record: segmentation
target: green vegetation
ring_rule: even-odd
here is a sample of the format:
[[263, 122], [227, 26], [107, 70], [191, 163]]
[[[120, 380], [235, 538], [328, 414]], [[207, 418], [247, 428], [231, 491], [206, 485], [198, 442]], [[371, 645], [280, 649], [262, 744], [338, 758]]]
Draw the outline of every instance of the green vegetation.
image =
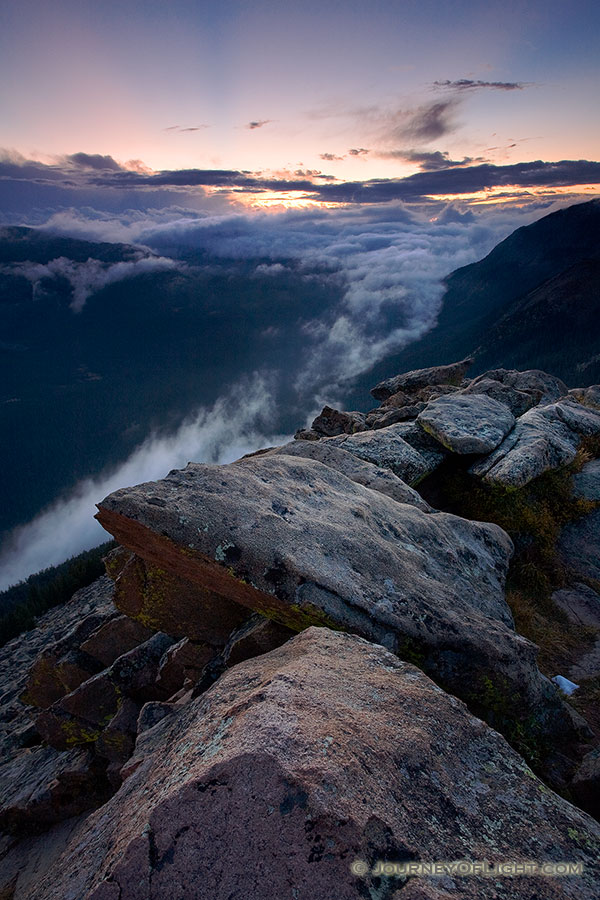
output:
[[116, 546], [113, 540], [74, 557], [57, 566], [48, 568], [32, 576], [0, 594], [0, 646], [19, 634], [34, 627], [36, 617], [50, 609], [67, 601], [77, 590], [90, 584], [104, 573], [103, 556]]
[[592, 511], [597, 505], [590, 501], [572, 497], [572, 477], [590, 459], [600, 454], [600, 443], [597, 438], [584, 439], [576, 460], [570, 466], [548, 472], [518, 490], [490, 484], [470, 476], [460, 462], [456, 462], [432, 476], [432, 483], [425, 496], [434, 490], [436, 506], [473, 520], [493, 522], [505, 529], [514, 541], [515, 549], [507, 579], [507, 600], [513, 613], [517, 630], [540, 647], [539, 665], [550, 676], [561, 670], [573, 651], [593, 638], [591, 630], [570, 624], [565, 613], [550, 600], [553, 591], [566, 585], [568, 574], [556, 549], [556, 543], [562, 526]]

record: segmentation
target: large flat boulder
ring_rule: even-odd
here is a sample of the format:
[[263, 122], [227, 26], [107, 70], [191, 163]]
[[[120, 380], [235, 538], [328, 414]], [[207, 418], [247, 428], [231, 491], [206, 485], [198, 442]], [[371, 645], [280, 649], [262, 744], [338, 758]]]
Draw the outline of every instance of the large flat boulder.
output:
[[[446, 900], [454, 895], [473, 900], [494, 896], [498, 900], [596, 900], [599, 872], [600, 828], [595, 821], [544, 786], [500, 735], [469, 713], [462, 703], [444, 693], [416, 668], [396, 658], [381, 646], [322, 628], [310, 628], [278, 649], [230, 669], [206, 694], [167, 716], [140, 736], [136, 764], [116, 795], [75, 829], [63, 854], [37, 882], [27, 900], [172, 900], [212, 900], [335, 897], [339, 900], [400, 896], [409, 900]], [[486, 860], [490, 865], [508, 860], [547, 862], [569, 860], [583, 865], [577, 877], [461, 877], [454, 871], [444, 876], [381, 875], [380, 863], [433, 862], [443, 860]]]
[[469, 368], [475, 361], [471, 358], [466, 359], [452, 364], [409, 371], [378, 383], [371, 391], [372, 396], [377, 400], [384, 401], [398, 392], [411, 393], [432, 385], [459, 385], [464, 378]]
[[414, 486], [434, 470], [438, 464], [433, 458], [428, 458], [404, 439], [405, 423], [399, 423], [375, 430], [363, 432], [352, 435], [343, 435], [323, 439], [329, 446], [337, 447], [379, 467], [389, 469], [397, 476], [409, 485]]
[[298, 630], [315, 623], [354, 632], [415, 660], [450, 689], [494, 717], [493, 709], [513, 707], [509, 717], [532, 714], [547, 727], [554, 704], [535, 664], [536, 647], [514, 632], [512, 617], [504, 597], [504, 580], [512, 550], [511, 540], [498, 526], [466, 520], [446, 513], [426, 513], [357, 484], [335, 470], [315, 460], [276, 455], [253, 457], [228, 466], [191, 464], [159, 481], [116, 491], [99, 504], [98, 520], [123, 544], [144, 555], [149, 565], [161, 564], [199, 588], [198, 606], [207, 590]]
[[483, 394], [466, 395], [461, 393], [445, 395], [429, 403], [417, 417], [417, 421], [426, 432], [432, 436], [447, 449], [458, 454], [488, 454], [497, 447], [514, 426], [516, 420], [509, 408], [503, 403]]
[[501, 484], [510, 488], [522, 487], [546, 471], [562, 467], [573, 462], [583, 436], [600, 434], [600, 412], [585, 407], [573, 400], [569, 399], [532, 409], [517, 419], [515, 427], [494, 451], [471, 467], [471, 473], [482, 477], [488, 482]]
[[364, 460], [353, 453], [333, 445], [328, 441], [309, 442], [305, 441], [294, 441], [268, 452], [268, 455], [278, 455], [297, 456], [316, 460], [340, 472], [351, 480], [388, 496], [402, 503], [407, 503], [425, 511], [432, 511], [428, 503], [411, 487], [389, 469]]

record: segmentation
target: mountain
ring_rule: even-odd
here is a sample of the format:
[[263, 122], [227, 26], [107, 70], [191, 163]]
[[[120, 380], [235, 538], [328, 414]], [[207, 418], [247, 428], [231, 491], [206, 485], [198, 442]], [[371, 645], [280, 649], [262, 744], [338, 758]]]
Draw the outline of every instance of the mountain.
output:
[[483, 260], [456, 270], [447, 277], [442, 309], [435, 327], [421, 339], [378, 365], [359, 383], [363, 392], [368, 381], [384, 378], [390, 370], [402, 371], [446, 363], [469, 356], [475, 356], [474, 373], [497, 367], [534, 367], [551, 371], [571, 385], [600, 381], [600, 360], [596, 359], [600, 347], [600, 200], [596, 199], [560, 210], [517, 230], [493, 249]]

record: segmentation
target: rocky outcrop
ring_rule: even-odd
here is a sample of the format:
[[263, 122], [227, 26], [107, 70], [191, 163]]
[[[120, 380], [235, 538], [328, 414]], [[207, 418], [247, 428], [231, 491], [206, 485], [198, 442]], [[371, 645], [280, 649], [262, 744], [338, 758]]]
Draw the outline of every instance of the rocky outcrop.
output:
[[155, 698], [160, 692], [157, 682], [160, 660], [173, 642], [173, 638], [158, 632], [147, 641], [120, 657], [106, 670], [82, 683], [77, 689], [62, 698], [40, 713], [36, 721], [36, 727], [41, 736], [50, 746], [63, 750], [82, 744], [88, 744], [98, 740], [103, 730], [120, 710], [125, 696], [141, 702]]
[[377, 466], [389, 469], [401, 479], [411, 486], [417, 484], [435, 468], [435, 464], [406, 441], [403, 436], [405, 425], [400, 423], [376, 430], [367, 431], [349, 436], [345, 435], [323, 439], [331, 446], [339, 448]]
[[407, 372], [378, 383], [371, 391], [372, 396], [378, 400], [385, 400], [401, 391], [406, 393], [415, 392], [425, 387], [450, 384], [457, 385], [461, 383], [474, 360], [470, 357], [459, 362], [448, 365], [431, 367]]
[[483, 394], [466, 395], [460, 393], [443, 396], [429, 403], [417, 417], [417, 421], [426, 432], [434, 437], [447, 449], [458, 454], [488, 454], [497, 447], [514, 426], [515, 419], [509, 408], [503, 403]]
[[455, 893], [478, 900], [489, 891], [490, 878], [479, 876], [382, 876], [380, 864], [470, 859], [497, 863], [504, 860], [571, 861], [583, 864], [579, 877], [494, 877], [494, 897], [503, 900], [533, 897], [588, 900], [596, 897], [600, 830], [593, 820], [545, 788], [499, 735], [468, 713], [463, 704], [443, 693], [421, 671], [358, 637], [310, 628], [278, 650], [234, 667], [204, 695], [144, 732], [137, 763], [118, 794], [79, 826], [61, 857], [32, 891], [28, 900], [133, 900], [143, 897], [220, 900], [234, 896], [268, 900], [275, 898], [390, 896], [399, 889], [405, 897], [441, 899]]
[[399, 502], [410, 504], [424, 511], [432, 511], [430, 507], [417, 492], [389, 469], [364, 460], [355, 454], [325, 441], [312, 442], [294, 441], [268, 452], [268, 455], [300, 456], [309, 459], [316, 460], [334, 469], [357, 483], [386, 495]]
[[574, 460], [583, 436], [600, 434], [600, 413], [586, 408], [571, 399], [530, 410], [517, 419], [516, 426], [492, 453], [474, 464], [470, 471], [490, 482], [513, 488], [521, 487], [547, 471], [567, 465]]
[[355, 432], [365, 430], [365, 414], [356, 411], [344, 412], [325, 406], [320, 414], [314, 420], [312, 424], [311, 429], [320, 435], [327, 436], [332, 436], [340, 434], [351, 434]]
[[426, 513], [366, 488], [315, 460], [262, 454], [229, 466], [190, 465], [183, 470], [171, 472], [165, 480], [115, 492], [99, 504], [98, 520], [124, 545], [145, 556], [148, 566], [161, 560], [177, 578], [184, 578], [199, 588], [199, 608], [205, 591], [255, 610], [298, 631], [310, 624], [325, 624], [378, 641], [402, 656], [417, 660], [427, 672], [504, 728], [517, 717], [534, 717], [537, 730], [555, 729], [561, 716], [554, 688], [542, 679], [535, 665], [536, 648], [515, 633], [511, 615], [503, 596], [503, 584], [512, 546], [504, 531], [493, 525], [472, 522], [442, 513]]
[[[378, 861], [418, 862], [446, 858], [578, 860], [586, 867], [577, 879], [493, 878], [494, 897], [591, 898], [599, 828], [540, 782], [496, 731], [501, 731], [548, 782], [594, 814], [598, 814], [598, 757], [592, 743], [597, 720], [581, 697], [593, 697], [600, 663], [597, 557], [596, 460], [586, 463], [571, 485], [571, 473], [595, 452], [600, 423], [592, 389], [576, 393], [543, 372], [495, 370], [467, 382], [465, 363], [391, 378], [383, 405], [365, 415], [325, 409], [300, 439], [223, 466], [191, 464], [161, 481], [116, 491], [99, 504], [98, 519], [122, 545], [106, 559], [111, 579], [102, 579], [0, 652], [7, 676], [0, 695], [0, 737], [6, 758], [0, 766], [0, 896], [18, 900], [121, 900], [138, 898], [326, 896], [444, 900], [452, 894], [479, 899], [493, 882], [488, 878], [387, 877], [372, 870]], [[565, 633], [565, 652], [549, 657], [579, 687], [573, 701], [589, 725], [536, 668], [537, 647], [517, 633], [505, 596], [505, 580], [513, 546], [505, 530], [478, 519], [495, 519], [514, 534], [516, 551], [510, 594], [517, 622], [551, 618], [548, 631]], [[565, 475], [535, 481], [543, 472], [572, 463], [585, 436], [588, 440]], [[436, 511], [429, 503], [473, 518]], [[365, 859], [365, 874], [349, 866]]]

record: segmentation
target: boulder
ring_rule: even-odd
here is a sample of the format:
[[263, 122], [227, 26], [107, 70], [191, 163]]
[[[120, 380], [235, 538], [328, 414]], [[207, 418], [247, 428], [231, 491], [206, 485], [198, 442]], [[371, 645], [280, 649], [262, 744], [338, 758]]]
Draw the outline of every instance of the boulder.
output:
[[[596, 900], [599, 870], [600, 828], [594, 820], [545, 787], [499, 734], [471, 715], [461, 702], [439, 690], [421, 671], [389, 654], [383, 647], [323, 628], [310, 628], [275, 651], [233, 667], [206, 693], [143, 733], [136, 764], [117, 794], [76, 829], [60, 859], [35, 884], [28, 900], [138, 900], [145, 899], [209, 900], [335, 897], [344, 900], [368, 897], [444, 900], [457, 895], [470, 900], [493, 896], [499, 900]], [[383, 875], [381, 865], [443, 860], [571, 862], [582, 863], [578, 877], [462, 877], [458, 875], [406, 877], [399, 868], [392, 876]]]
[[89, 751], [78, 749], [60, 752], [50, 747], [39, 746], [22, 753], [0, 767], [0, 830], [9, 832], [29, 834], [44, 830], [56, 823], [62, 821], [100, 804], [108, 798], [110, 791], [102, 770]]
[[558, 549], [567, 568], [577, 577], [600, 581], [600, 508], [593, 512], [567, 525], [563, 528], [558, 541]]
[[510, 488], [522, 487], [544, 472], [570, 464], [575, 458], [582, 436], [600, 433], [600, 413], [586, 408], [571, 400], [565, 400], [560, 402], [533, 408], [517, 419], [515, 427], [492, 453], [472, 466], [470, 472], [492, 483], [498, 483]]
[[156, 682], [158, 686], [168, 698], [181, 689], [187, 681], [197, 682], [206, 666], [215, 656], [217, 652], [215, 648], [208, 644], [191, 641], [187, 638], [184, 638], [177, 643], [169, 647], [161, 659]]
[[586, 463], [580, 472], [573, 477], [573, 482], [574, 496], [594, 501], [600, 501], [600, 459], [595, 459]]
[[53, 747], [62, 750], [97, 741], [104, 729], [119, 711], [126, 696], [140, 703], [153, 699], [160, 699], [165, 696], [156, 683], [159, 662], [165, 651], [173, 643], [173, 639], [164, 634], [158, 633], [114, 662], [112, 666], [80, 685], [76, 690], [57, 701], [38, 715], [36, 726], [43, 739]]
[[426, 513], [361, 486], [316, 460], [266, 455], [225, 466], [191, 464], [161, 481], [117, 491], [99, 504], [98, 520], [122, 543], [146, 555], [150, 566], [166, 559], [174, 574], [228, 600], [251, 608], [298, 631], [311, 624], [324, 624], [381, 642], [399, 654], [418, 659], [423, 668], [490, 717], [501, 707], [508, 719], [533, 715], [540, 728], [555, 729], [560, 713], [555, 689], [544, 682], [535, 666], [536, 647], [515, 633], [512, 618], [504, 597], [504, 579], [513, 547], [507, 534], [493, 524], [471, 522], [446, 513]]
[[264, 654], [280, 646], [294, 636], [296, 632], [278, 623], [255, 612], [244, 625], [234, 632], [223, 652], [223, 660], [226, 666], [230, 667], [248, 659]]
[[515, 418], [506, 405], [483, 394], [450, 394], [441, 397], [429, 403], [417, 418], [417, 423], [447, 449], [457, 454], [488, 454], [497, 447], [514, 426]]
[[475, 379], [465, 388], [460, 392], [466, 395], [483, 394], [507, 406], [515, 417], [520, 416], [536, 404], [536, 399], [532, 393], [518, 390], [497, 380], [484, 376]]
[[552, 601], [566, 613], [571, 623], [578, 625], [587, 625], [600, 628], [600, 595], [590, 587], [582, 583], [577, 583], [573, 586], [555, 591], [552, 595]]
[[411, 504], [424, 511], [431, 511], [431, 507], [421, 497], [418, 493], [388, 468], [383, 468], [360, 458], [356, 455], [332, 444], [327, 440], [317, 442], [292, 442], [270, 451], [268, 455], [300, 456], [306, 458], [316, 460], [340, 472], [352, 481], [391, 497], [399, 502]]
[[585, 406], [597, 409], [600, 409], [600, 385], [592, 385], [586, 388], [576, 388], [568, 391], [568, 395]]
[[487, 371], [471, 382], [472, 385], [485, 380], [492, 380], [500, 383], [519, 392], [529, 394], [535, 405], [543, 405], [551, 403], [566, 395], [568, 391], [566, 384], [559, 378], [539, 370], [507, 370], [501, 368]]
[[119, 788], [122, 782], [120, 771], [134, 751], [140, 705], [132, 700], [126, 697], [116, 713], [101, 733], [94, 748], [97, 755], [108, 761], [107, 778], [115, 790]]
[[596, 748], [588, 753], [584, 758], [571, 784], [571, 789], [575, 800], [581, 808], [597, 818], [600, 818], [600, 749]]
[[170, 634], [175, 638], [187, 637], [194, 641], [210, 644], [215, 647], [224, 647], [232, 631], [247, 618], [247, 612], [233, 602], [228, 602], [209, 590], [201, 591], [184, 576], [180, 578], [169, 564], [170, 551], [168, 543], [163, 543], [162, 555], [151, 562], [145, 558], [120, 547], [112, 553], [107, 562], [107, 569], [115, 582], [114, 601], [119, 610], [150, 628]]
[[351, 434], [357, 431], [363, 431], [366, 427], [364, 413], [354, 411], [348, 412], [344, 412], [325, 406], [320, 414], [314, 420], [310, 429], [321, 435], [330, 436], [341, 434]]
[[61, 697], [73, 691], [82, 683], [101, 670], [102, 666], [96, 661], [76, 650], [71, 650], [60, 656], [51, 650], [43, 652], [34, 662], [29, 674], [25, 691], [21, 695], [21, 700], [27, 704], [41, 708], [47, 708]]
[[391, 408], [381, 407], [368, 413], [366, 417], [366, 424], [368, 429], [377, 429], [386, 427], [400, 422], [413, 421], [426, 405], [423, 401], [419, 403], [398, 408]]
[[474, 361], [471, 357], [462, 361], [448, 365], [425, 368], [404, 373], [378, 383], [371, 391], [372, 396], [378, 400], [383, 401], [400, 391], [408, 393], [433, 385], [459, 385], [464, 378], [469, 368]]
[[153, 630], [126, 616], [122, 615], [108, 621], [93, 632], [80, 646], [81, 651], [96, 660], [104, 667], [110, 666], [116, 659], [150, 638]]
[[330, 446], [337, 447], [377, 466], [389, 469], [396, 475], [411, 486], [416, 484], [429, 474], [435, 468], [426, 457], [408, 443], [402, 436], [403, 422], [373, 431], [368, 431], [349, 436], [343, 435], [322, 440]]

